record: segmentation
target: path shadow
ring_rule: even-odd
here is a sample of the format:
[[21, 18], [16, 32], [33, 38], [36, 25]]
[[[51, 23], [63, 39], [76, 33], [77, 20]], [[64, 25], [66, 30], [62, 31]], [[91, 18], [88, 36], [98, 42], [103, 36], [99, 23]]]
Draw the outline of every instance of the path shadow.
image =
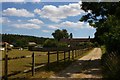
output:
[[[94, 76], [100, 76], [101, 74], [101, 72], [100, 67], [101, 69], [100, 59], [95, 59], [97, 60], [83, 60], [69, 61], [63, 62], [65, 61], [60, 61], [59, 64], [56, 62], [54, 62], [50, 63], [49, 67], [49, 69], [47, 64], [44, 65], [46, 66], [43, 66], [35, 70], [37, 74], [38, 71], [38, 73], [42, 71], [50, 71], [48, 72], [52, 71], [58, 75], [56, 76], [60, 77], [64, 77], [67, 78], [71, 77], [72, 74], [78, 74], [82, 73], [88, 75], [90, 74]], [[72, 69], [68, 69], [68, 70], [64, 72], [64, 71], [61, 73], [58, 72], [61, 72], [63, 70], [67, 70], [65, 69], [70, 66], [72, 65]], [[37, 65], [41, 65], [45, 63], [38, 63], [40, 64], [35, 64]], [[26, 74], [32, 74], [30, 73], [32, 72], [28, 73]], [[27, 66], [25, 67], [29, 67], [31, 66]], [[58, 74], [56, 73], [60, 73]]]
[[81, 74], [82, 73], [84, 75], [89, 75], [89, 74], [93, 76], [101, 76], [101, 66], [100, 59], [96, 59], [94, 60], [79, 60], [74, 63], [73, 63], [71, 67], [73, 68], [71, 69], [72, 68], [67, 68], [66, 71], [63, 71], [56, 76], [61, 77], [68, 77], [68, 78], [72, 76], [70, 75], [77, 74]]

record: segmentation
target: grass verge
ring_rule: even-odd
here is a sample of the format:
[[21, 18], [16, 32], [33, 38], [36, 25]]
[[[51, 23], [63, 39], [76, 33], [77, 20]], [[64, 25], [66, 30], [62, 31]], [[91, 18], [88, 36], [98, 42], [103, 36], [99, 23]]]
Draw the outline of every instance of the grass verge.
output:
[[118, 54], [120, 53], [116, 52], [112, 52], [108, 53], [103, 45], [101, 48], [103, 54], [101, 60], [102, 66], [102, 70], [103, 80], [119, 80], [120, 78], [119, 73], [120, 75], [120, 56]]
[[[33, 76], [32, 77], [31, 72], [18, 74], [19, 75], [12, 76], [9, 78], [18, 78], [16, 79], [21, 78], [49, 78], [49, 77], [58, 73], [62, 70], [64, 70], [66, 68], [72, 63], [78, 59], [88, 54], [91, 50], [86, 50], [88, 51], [82, 51], [79, 57], [76, 57], [73, 61], [72, 57], [69, 61], [68, 58], [64, 63], [64, 60], [59, 61], [59, 63], [58, 63], [54, 61], [50, 63], [49, 67], [48, 69], [48, 65], [43, 66], [35, 70], [35, 75]], [[63, 56], [64, 55], [61, 55], [61, 60]], [[53, 57], [54, 59], [52, 60], [55, 60], [55, 57]]]

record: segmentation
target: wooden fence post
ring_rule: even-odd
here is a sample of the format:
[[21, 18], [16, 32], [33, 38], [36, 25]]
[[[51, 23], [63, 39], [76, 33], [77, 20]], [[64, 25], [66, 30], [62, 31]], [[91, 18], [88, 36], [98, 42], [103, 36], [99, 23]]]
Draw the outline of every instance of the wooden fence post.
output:
[[75, 56], [76, 58], [77, 49], [75, 51]]
[[59, 52], [57, 48], [57, 63], [59, 63]]
[[76, 58], [77, 56], [77, 48], [76, 50]]
[[83, 54], [83, 49], [81, 49], [81, 54]]
[[64, 63], [66, 58], [65, 50], [64, 53]]
[[7, 47], [7, 43], [5, 43], [5, 66], [4, 70], [5, 78], [3, 79], [8, 80], [8, 58]]
[[77, 51], [79, 51], [78, 56], [80, 56], [80, 49]]
[[72, 50], [72, 59], [74, 59], [74, 50]]
[[75, 50], [73, 51], [74, 55], [74, 59], [75, 57]]
[[75, 50], [74, 57], [75, 57], [76, 52], [76, 48]]
[[33, 51], [32, 58], [32, 76], [34, 76], [35, 72], [35, 56]]
[[5, 54], [5, 71], [4, 69], [5, 73], [4, 71], [5, 75], [5, 80], [8, 80], [8, 54]]
[[50, 58], [50, 52], [48, 50], [48, 68], [49, 70]]
[[68, 58], [70, 61], [70, 49], [68, 52]]
[[78, 51], [78, 57], [80, 53], [80, 48]]

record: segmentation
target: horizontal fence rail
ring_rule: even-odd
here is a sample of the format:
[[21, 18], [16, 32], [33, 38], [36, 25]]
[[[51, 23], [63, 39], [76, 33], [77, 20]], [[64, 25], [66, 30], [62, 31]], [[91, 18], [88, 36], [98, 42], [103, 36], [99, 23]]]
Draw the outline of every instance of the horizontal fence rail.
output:
[[[43, 66], [47, 65], [48, 69], [50, 68], [49, 65], [50, 67], [51, 60], [50, 56], [56, 54], [56, 61], [58, 65], [59, 61], [60, 61], [64, 60], [62, 61], [66, 62], [66, 60], [70, 60], [70, 59], [74, 60], [76, 57], [80, 56], [81, 53], [85, 53], [83, 52], [90, 49], [88, 48], [82, 48], [82, 49], [78, 47], [67, 47], [65, 48], [48, 48], [34, 49], [35, 50], [31, 52], [34, 54], [26, 56], [22, 56], [18, 58], [9, 58], [7, 53], [6, 56], [8, 56], [4, 58], [6, 59], [2, 59], [5, 61], [5, 65], [6, 64], [4, 69], [5, 73], [3, 74], [6, 74], [1, 77], [5, 79], [6, 79], [10, 76], [15, 75], [18, 73], [13, 73], [8, 75], [8, 67], [7, 63], [8, 65], [8, 60], [18, 59], [25, 58], [31, 58], [32, 60], [32, 65], [30, 69], [18, 72], [19, 73], [21, 73], [30, 72], [30, 70], [33, 77], [35, 73], [35, 69], [40, 68], [42, 66]], [[35, 57], [37, 56], [47, 56], [47, 63], [46, 64], [42, 64], [41, 66], [35, 66]], [[48, 53], [44, 55], [35, 55], [34, 53], [35, 51], [46, 52]], [[60, 60], [60, 54], [63, 54], [63, 59]], [[66, 56], [67, 53], [68, 56]]]

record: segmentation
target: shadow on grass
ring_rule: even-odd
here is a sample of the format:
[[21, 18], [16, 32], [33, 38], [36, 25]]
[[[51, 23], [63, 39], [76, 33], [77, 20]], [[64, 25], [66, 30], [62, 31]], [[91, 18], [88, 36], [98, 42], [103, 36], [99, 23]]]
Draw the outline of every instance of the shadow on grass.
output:
[[71, 60], [65, 60], [67, 61], [62, 60], [58, 62], [55, 61], [55, 62], [48, 63], [50, 64], [44, 63], [36, 64], [36, 66], [38, 66], [45, 65], [41, 67], [35, 69], [35, 72], [40, 72], [44, 71], [47, 72], [51, 72], [51, 71], [55, 73], [57, 73], [62, 70], [63, 70], [67, 67], [73, 62], [75, 61]]
[[[73, 62], [73, 60], [66, 60], [65, 62], [63, 59], [62, 61], [59, 61], [59, 63], [56, 62], [51, 62], [49, 65], [47, 63], [40, 63], [39, 64], [37, 63], [37, 64], [35, 64], [37, 68], [37, 66], [41, 66], [41, 67], [35, 69], [35, 73], [44, 72], [48, 73], [52, 71], [53, 73], [55, 73], [55, 74], [58, 73], [59, 71], [63, 70], [67, 67]], [[16, 79], [23, 79], [23, 78], [30, 79], [30, 77], [32, 76], [32, 71], [31, 70], [26, 73], [22, 73], [23, 76], [17, 76], [17, 75], [19, 75], [19, 73], [21, 73], [21, 71], [18, 72], [17, 71], [12, 72], [16, 74], [12, 74], [10, 76], [13, 76], [12, 78], [11, 77], [9, 78], [11, 80], [13, 79], [14, 80], [15, 79], [16, 80]], [[30, 65], [25, 65], [27, 67], [31, 68], [31, 62]], [[41, 65], [44, 65], [44, 66], [41, 66]], [[23, 74], [25, 74], [24, 76]], [[16, 76], [14, 77], [14, 76]], [[16, 78], [16, 77], [18, 77]]]
[[[78, 58], [79, 58], [81, 57], [76, 57], [74, 60], [70, 59], [71, 60], [66, 59], [64, 62], [64, 60], [60, 60], [59, 63], [55, 62], [51, 62], [49, 65], [46, 63], [36, 63], [35, 66], [37, 66], [35, 67], [40, 66], [42, 67], [39, 67], [40, 68], [35, 69], [35, 75], [40, 73], [41, 72], [46, 72], [46, 74], [50, 72], [54, 72], [52, 73], [57, 74], [61, 71], [68, 67], [72, 62], [76, 62]], [[26, 78], [30, 78], [32, 75], [32, 71], [29, 71], [26, 73], [21, 74], [24, 76], [18, 76], [17, 79]], [[23, 66], [31, 68], [32, 67], [30, 62], [29, 65], [25, 65]], [[83, 56], [83, 54], [80, 55]], [[45, 65], [43, 66], [40, 65]], [[86, 50], [86, 52], [87, 52], [87, 51]], [[85, 52], [85, 54], [86, 54], [86, 53]], [[23, 75], [24, 74], [26, 75]], [[13, 74], [13, 76], [14, 76], [14, 75]], [[44, 76], [44, 75], [43, 74], [43, 76]], [[16, 78], [16, 77], [15, 76], [15, 78]], [[12, 77], [12, 79], [13, 79], [13, 78]]]
[[[91, 74], [90, 75], [96, 76], [100, 76], [101, 74], [100, 69], [101, 65], [100, 63], [100, 59], [95, 59], [97, 60], [74, 60], [74, 61], [72, 60], [66, 60], [65, 62], [63, 61], [58, 62], [60, 63], [54, 62], [53, 62], [48, 65], [47, 63], [46, 65], [36, 69], [35, 71], [37, 75], [37, 71], [38, 73], [41, 72], [51, 72], [51, 71], [55, 73], [55, 75], [56, 73], [58, 77], [65, 77], [64, 79], [60, 78], [33, 78], [35, 77], [31, 78], [31, 72], [25, 73], [28, 75], [26, 76], [14, 78], [9, 78], [12, 80], [24, 80], [22, 79], [29, 80], [33, 80], [31, 79], [36, 80], [43, 80], [41, 79], [46, 80], [102, 80], [102, 78], [81, 78], [83, 79], [77, 78], [79, 79], [75, 78], [70, 78], [71, 74], [78, 74], [82, 73], [87, 75]], [[70, 64], [71, 66], [72, 61], [73, 62], [75, 61], [74, 66], [71, 67], [76, 70], [72, 71], [74, 70], [69, 70], [61, 74], [58, 74], [59, 72], [65, 70]]]
[[74, 74], [78, 74], [78, 75], [82, 73], [82, 74], [87, 75], [97, 76], [101, 76], [101, 60], [100, 59], [97, 59], [93, 60], [77, 60], [72, 67], [74, 69], [69, 69], [65, 71], [64, 71], [56, 76], [61, 77], [68, 77], [68, 78], [72, 76]]

